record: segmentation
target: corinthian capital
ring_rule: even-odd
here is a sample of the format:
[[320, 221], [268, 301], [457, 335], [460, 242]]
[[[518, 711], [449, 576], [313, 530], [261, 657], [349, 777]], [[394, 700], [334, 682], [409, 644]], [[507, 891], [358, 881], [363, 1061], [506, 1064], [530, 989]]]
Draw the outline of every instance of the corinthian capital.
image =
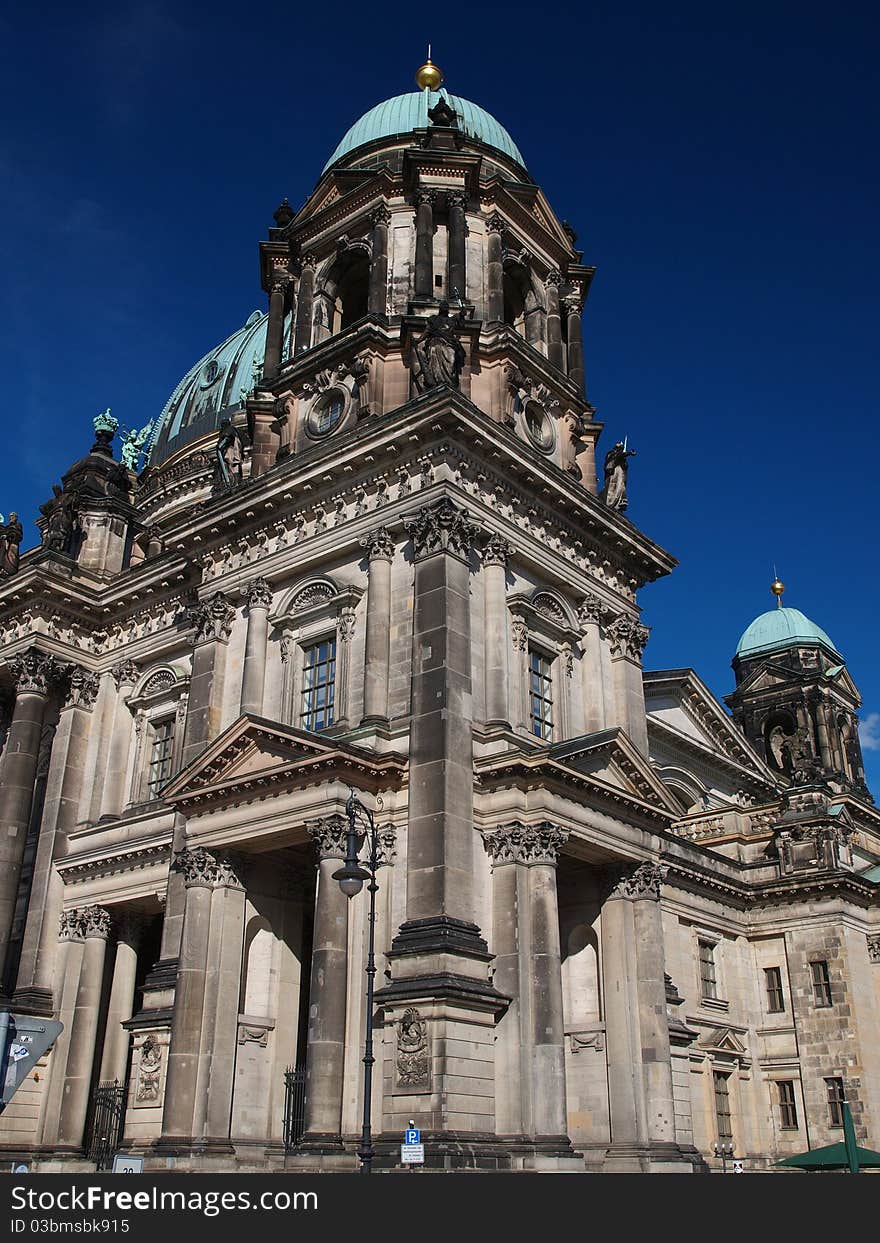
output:
[[556, 865], [559, 853], [569, 837], [569, 830], [547, 821], [534, 825], [526, 825], [518, 820], [482, 833], [484, 844], [495, 866], [511, 863], [518, 863], [526, 865]]
[[106, 908], [96, 905], [80, 908], [79, 914], [82, 920], [83, 934], [86, 939], [94, 937], [105, 939], [109, 936], [111, 921], [111, 914]]
[[608, 895], [610, 899], [620, 898], [632, 900], [659, 900], [664, 873], [663, 868], [658, 864], [651, 862], [645, 862], [637, 865], [629, 864], [620, 869], [613, 878], [611, 891]]
[[242, 855], [235, 853], [224, 853], [216, 856], [214, 882], [215, 886], [244, 890], [247, 861]]
[[245, 599], [249, 609], [258, 608], [268, 609], [272, 602], [272, 589], [266, 578], [258, 577], [250, 582], [244, 590]]
[[114, 666], [111, 671], [118, 690], [124, 685], [128, 685], [132, 686], [137, 682], [140, 670], [133, 660], [129, 659]]
[[183, 873], [185, 887], [200, 886], [212, 887], [217, 877], [217, 861], [214, 855], [202, 848], [180, 850], [175, 856], [173, 864], [173, 870]]
[[506, 568], [513, 549], [509, 542], [504, 537], [497, 533], [491, 533], [482, 547], [482, 557], [483, 565], [499, 565]]
[[216, 592], [211, 598], [202, 601], [190, 610], [190, 622], [194, 627], [194, 643], [214, 639], [227, 640], [231, 632], [236, 610], [222, 592]]
[[610, 642], [612, 655], [626, 657], [635, 661], [640, 661], [650, 633], [649, 628], [627, 615], [620, 615], [608, 625], [607, 632]]
[[336, 814], [306, 822], [306, 829], [315, 842], [319, 859], [335, 858], [344, 859], [346, 850], [346, 843], [348, 827], [348, 820], [342, 815]]
[[94, 706], [100, 683], [100, 679], [97, 673], [75, 665], [71, 673], [66, 703], [73, 706], [78, 706], [89, 710]]
[[478, 535], [478, 528], [471, 522], [468, 512], [456, 506], [446, 497], [434, 504], [420, 509], [416, 515], [405, 520], [404, 525], [413, 542], [416, 559], [422, 559], [439, 552], [448, 552], [466, 561]]
[[384, 525], [376, 530], [364, 536], [360, 541], [360, 545], [365, 551], [369, 562], [378, 559], [393, 560], [395, 549], [394, 538]]
[[605, 615], [606, 609], [601, 599], [593, 593], [588, 593], [578, 606], [578, 618], [582, 625], [601, 624]]
[[371, 210], [369, 214], [369, 219], [372, 226], [387, 226], [390, 222], [391, 218], [391, 214], [388, 208], [385, 204], [381, 204]]
[[84, 927], [80, 909], [74, 909], [61, 912], [59, 919], [59, 938], [60, 942], [79, 941], [84, 940]]
[[9, 672], [18, 692], [29, 692], [47, 696], [51, 690], [61, 679], [66, 669], [55, 657], [36, 648], [31, 648], [14, 656], [8, 662]]
[[501, 214], [494, 210], [486, 219], [486, 227], [489, 233], [496, 233], [501, 234], [506, 226], [506, 222]]

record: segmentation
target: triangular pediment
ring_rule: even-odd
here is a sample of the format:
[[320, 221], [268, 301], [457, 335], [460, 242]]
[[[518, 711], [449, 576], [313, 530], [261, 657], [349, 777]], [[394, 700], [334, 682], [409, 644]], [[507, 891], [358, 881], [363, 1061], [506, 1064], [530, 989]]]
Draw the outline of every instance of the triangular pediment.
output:
[[700, 1045], [704, 1048], [727, 1053], [737, 1056], [743, 1056], [747, 1054], [747, 1048], [733, 1029], [726, 1027], [714, 1027], [700, 1041]]
[[638, 800], [656, 805], [676, 815], [680, 815], [680, 807], [650, 763], [639, 751], [622, 729], [616, 728], [562, 743], [550, 748], [550, 757], [575, 771], [590, 775], [601, 781], [617, 787]]
[[739, 684], [736, 690], [737, 698], [763, 690], [773, 688], [781, 684], [790, 683], [795, 679], [792, 669], [768, 661], [751, 672], [747, 678]]

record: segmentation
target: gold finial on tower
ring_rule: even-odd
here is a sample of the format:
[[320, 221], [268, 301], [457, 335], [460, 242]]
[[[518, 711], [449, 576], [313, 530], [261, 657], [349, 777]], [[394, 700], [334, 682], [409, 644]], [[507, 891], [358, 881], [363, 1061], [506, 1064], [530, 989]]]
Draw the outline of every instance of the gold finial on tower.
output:
[[419, 68], [415, 76], [415, 80], [420, 90], [426, 90], [437, 91], [444, 80], [442, 72], [431, 60], [431, 45], [428, 44], [426, 63]]
[[785, 589], [785, 585], [778, 577], [774, 577], [770, 590], [777, 600], [777, 608], [783, 608], [782, 599]]

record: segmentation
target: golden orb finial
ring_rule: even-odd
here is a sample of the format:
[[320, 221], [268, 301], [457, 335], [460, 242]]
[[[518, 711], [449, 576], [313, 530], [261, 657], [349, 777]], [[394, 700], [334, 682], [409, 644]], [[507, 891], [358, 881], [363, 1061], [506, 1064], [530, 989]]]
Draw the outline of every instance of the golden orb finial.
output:
[[782, 609], [782, 599], [785, 589], [785, 585], [777, 576], [772, 583], [770, 588], [771, 592], [777, 599], [777, 607]]
[[420, 90], [428, 89], [432, 91], [437, 91], [444, 80], [442, 72], [431, 60], [431, 44], [428, 45], [426, 62], [418, 70], [415, 76], [415, 80]]

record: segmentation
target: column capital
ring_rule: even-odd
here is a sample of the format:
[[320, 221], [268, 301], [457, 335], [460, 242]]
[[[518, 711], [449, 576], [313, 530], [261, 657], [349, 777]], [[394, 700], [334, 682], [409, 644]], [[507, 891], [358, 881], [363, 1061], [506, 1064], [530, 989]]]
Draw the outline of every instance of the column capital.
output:
[[570, 835], [570, 831], [547, 820], [536, 825], [527, 825], [519, 820], [482, 832], [484, 845], [495, 867], [505, 864], [544, 865], [555, 866], [560, 852]]
[[482, 560], [484, 566], [499, 565], [506, 569], [513, 550], [512, 545], [501, 535], [493, 532], [488, 537], [482, 547]]
[[371, 224], [374, 228], [378, 226], [386, 226], [390, 223], [391, 217], [391, 212], [383, 202], [369, 211], [368, 218]]
[[626, 614], [621, 614], [607, 625], [607, 633], [610, 640], [612, 656], [622, 656], [637, 662], [641, 661], [644, 649], [650, 634], [650, 629]]
[[[390, 822], [378, 827], [376, 831], [377, 841], [377, 860], [380, 866], [391, 866], [395, 862], [397, 851], [397, 831], [394, 825]], [[370, 844], [366, 843], [368, 853]]]
[[315, 842], [318, 854], [320, 860], [331, 858], [345, 859], [345, 855], [348, 826], [347, 817], [337, 814], [306, 821], [306, 829]]
[[392, 561], [395, 553], [395, 543], [394, 538], [387, 527], [383, 526], [361, 538], [360, 545], [365, 550], [367, 557], [370, 562], [377, 559]]
[[437, 198], [438, 192], [436, 188], [418, 188], [415, 192], [415, 200], [417, 205], [433, 205]]
[[216, 887], [244, 890], [246, 886], [245, 882], [247, 865], [246, 857], [237, 852], [225, 852], [216, 856], [214, 871], [214, 883]]
[[50, 654], [35, 648], [30, 648], [13, 656], [8, 661], [9, 672], [17, 693], [28, 692], [47, 697], [52, 689], [65, 674], [67, 667]]
[[91, 905], [79, 909], [83, 927], [83, 934], [86, 939], [95, 938], [108, 939], [111, 925], [111, 915], [109, 910], [98, 905]]
[[59, 938], [61, 942], [83, 941], [85, 936], [81, 910], [77, 909], [61, 911], [59, 918]]
[[607, 896], [608, 900], [614, 899], [645, 900], [659, 901], [664, 874], [664, 870], [661, 865], [649, 861], [639, 864], [627, 864], [611, 873], [611, 889]]
[[582, 294], [579, 292], [573, 292], [565, 296], [562, 301], [569, 314], [573, 314], [580, 315], [583, 309], [584, 301]]
[[189, 610], [189, 620], [194, 629], [193, 642], [198, 643], [215, 639], [226, 641], [230, 635], [235, 616], [235, 609], [224, 594], [218, 591], [209, 599], [201, 601]]
[[592, 593], [587, 593], [578, 605], [577, 616], [582, 625], [600, 625], [606, 616], [607, 610], [601, 598]]
[[446, 199], [448, 208], [457, 207], [465, 211], [469, 200], [469, 195], [466, 189], [455, 189], [447, 190]]
[[438, 553], [449, 553], [466, 561], [478, 535], [478, 530], [467, 511], [456, 506], [447, 498], [443, 498], [434, 504], [422, 507], [415, 515], [404, 520], [404, 527], [412, 539], [417, 561]]
[[182, 849], [176, 853], [172, 866], [174, 870], [183, 873], [186, 888], [197, 886], [212, 887], [217, 875], [217, 861], [214, 855], [202, 848]]
[[308, 268], [314, 270], [318, 264], [318, 258], [313, 252], [304, 252], [299, 257], [299, 263], [301, 270]]
[[506, 227], [506, 222], [503, 216], [497, 211], [492, 211], [486, 218], [485, 224], [489, 233], [496, 233], [501, 234]]
[[123, 685], [134, 686], [140, 675], [140, 671], [138, 666], [133, 660], [129, 659], [112, 667], [110, 671], [116, 684], [117, 690], [121, 690]]
[[291, 275], [287, 272], [275, 272], [272, 277], [271, 289], [271, 293], [277, 293], [286, 294], [291, 284]]
[[547, 273], [545, 277], [545, 285], [557, 287], [562, 283], [562, 274], [558, 268], [551, 268]]
[[73, 667], [70, 677], [70, 681], [66, 698], [65, 706], [75, 706], [91, 710], [95, 703], [101, 679], [97, 673], [77, 665]]
[[268, 610], [272, 602], [272, 590], [268, 581], [263, 577], [257, 577], [241, 590], [249, 609], [260, 608]]

